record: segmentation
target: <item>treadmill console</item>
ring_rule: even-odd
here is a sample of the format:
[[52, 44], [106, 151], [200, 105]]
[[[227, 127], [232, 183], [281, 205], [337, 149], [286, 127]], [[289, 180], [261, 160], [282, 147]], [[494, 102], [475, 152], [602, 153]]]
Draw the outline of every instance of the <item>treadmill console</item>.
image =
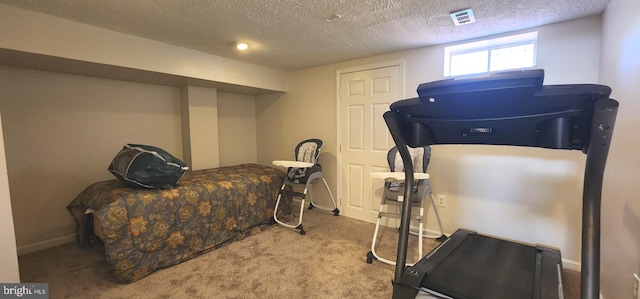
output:
[[589, 84], [567, 85], [543, 85], [544, 70], [530, 70], [528, 71], [505, 72], [479, 78], [450, 79], [420, 84], [417, 90], [419, 97], [396, 102], [391, 105], [391, 110], [403, 118], [402, 134], [408, 145], [414, 147], [432, 144], [489, 144], [530, 146], [557, 149], [580, 149], [586, 151], [585, 146], [588, 142], [590, 119], [594, 103], [601, 99], [607, 99], [612, 91], [608, 86]]

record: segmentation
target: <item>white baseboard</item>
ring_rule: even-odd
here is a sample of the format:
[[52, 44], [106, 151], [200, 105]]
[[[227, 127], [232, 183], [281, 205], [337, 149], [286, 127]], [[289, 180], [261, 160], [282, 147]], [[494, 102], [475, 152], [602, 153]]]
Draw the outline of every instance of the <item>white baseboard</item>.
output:
[[52, 239], [25, 245], [17, 247], [17, 252], [18, 256], [27, 254], [46, 249], [75, 241], [75, 234], [65, 236]]
[[581, 270], [581, 263], [575, 261], [564, 259], [562, 259], [563, 267], [565, 269], [580, 272]]

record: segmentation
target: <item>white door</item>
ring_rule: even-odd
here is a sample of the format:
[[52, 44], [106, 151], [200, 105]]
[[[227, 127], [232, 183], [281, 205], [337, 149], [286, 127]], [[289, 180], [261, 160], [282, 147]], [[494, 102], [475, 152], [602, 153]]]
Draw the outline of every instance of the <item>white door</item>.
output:
[[389, 171], [388, 165], [386, 161], [386, 155], [388, 151], [394, 144], [383, 117], [383, 113], [389, 110], [390, 104], [401, 99], [401, 65], [390, 66], [340, 74], [340, 150], [341, 213], [345, 216], [369, 222], [375, 222], [379, 210], [383, 184], [383, 179], [370, 179], [369, 172]]

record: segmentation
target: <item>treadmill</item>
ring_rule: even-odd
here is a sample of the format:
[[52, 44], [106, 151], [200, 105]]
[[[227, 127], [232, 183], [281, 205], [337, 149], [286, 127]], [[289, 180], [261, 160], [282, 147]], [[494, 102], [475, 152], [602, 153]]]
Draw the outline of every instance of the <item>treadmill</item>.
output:
[[581, 268], [581, 299], [599, 299], [600, 253], [600, 212], [603, 175], [619, 103], [609, 97], [612, 90], [607, 86], [591, 84], [543, 85], [544, 70], [538, 69], [495, 73], [482, 77], [443, 80], [420, 84], [417, 90], [418, 97], [394, 102], [383, 116], [403, 160], [407, 185], [402, 211], [393, 287], [393, 299], [416, 298], [416, 294], [449, 298], [488, 299], [513, 298], [565, 298], [561, 254], [559, 250], [541, 245], [532, 245], [486, 236], [473, 231], [460, 229], [413, 266], [407, 267], [406, 262], [412, 195], [413, 176], [410, 156], [407, 147], [443, 144], [481, 144], [535, 147], [562, 150], [581, 150], [586, 156], [583, 194]]

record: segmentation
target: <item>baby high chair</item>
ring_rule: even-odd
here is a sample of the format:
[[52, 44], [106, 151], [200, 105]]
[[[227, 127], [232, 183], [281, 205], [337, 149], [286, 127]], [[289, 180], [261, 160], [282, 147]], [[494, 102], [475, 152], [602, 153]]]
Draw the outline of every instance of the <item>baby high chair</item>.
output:
[[[323, 176], [321, 165], [317, 163], [318, 156], [324, 141], [317, 139], [308, 139], [299, 143], [295, 149], [295, 161], [283, 161], [281, 160], [273, 161], [273, 165], [284, 167], [288, 168], [286, 176], [279, 192], [274, 211], [274, 220], [279, 224], [290, 228], [299, 229], [301, 236], [305, 234], [302, 222], [305, 200], [310, 185], [320, 179], [322, 180], [331, 198], [333, 205], [333, 209], [315, 205], [313, 199], [309, 192], [310, 202], [308, 209], [312, 209], [316, 207], [321, 210], [330, 211], [337, 217], [339, 213], [335, 200], [327, 183]], [[301, 198], [301, 202], [298, 223], [295, 225], [287, 224], [276, 217], [282, 194], [290, 194]], [[304, 187], [303, 192], [297, 192], [293, 189], [297, 187]], [[291, 186], [291, 190], [287, 190], [286, 186]]]
[[[418, 236], [418, 243], [419, 259], [422, 258], [423, 246], [423, 237], [432, 238], [442, 242], [447, 239], [444, 233], [442, 225], [431, 189], [430, 182], [430, 176], [426, 172], [428, 164], [430, 160], [431, 150], [429, 146], [413, 148], [408, 147], [412, 160], [414, 168], [414, 179], [415, 183], [413, 188], [412, 203], [412, 208], [418, 208], [418, 213], [411, 211], [418, 223], [417, 232], [409, 232]], [[378, 256], [375, 250], [381, 219], [383, 217], [395, 218], [397, 219], [401, 218], [400, 212], [404, 197], [404, 168], [402, 159], [395, 146], [387, 153], [387, 159], [391, 172], [381, 172], [371, 173], [370, 176], [374, 178], [380, 178], [385, 180], [384, 188], [381, 205], [376, 224], [372, 241], [371, 250], [367, 255], [367, 263], [371, 263], [375, 259], [388, 264], [395, 265], [395, 262]], [[426, 196], [429, 196], [432, 204], [439, 227], [440, 233], [436, 235], [423, 234], [424, 227], [423, 222]], [[399, 208], [392, 208], [393, 212], [383, 211], [387, 206], [391, 207], [394, 206]]]

